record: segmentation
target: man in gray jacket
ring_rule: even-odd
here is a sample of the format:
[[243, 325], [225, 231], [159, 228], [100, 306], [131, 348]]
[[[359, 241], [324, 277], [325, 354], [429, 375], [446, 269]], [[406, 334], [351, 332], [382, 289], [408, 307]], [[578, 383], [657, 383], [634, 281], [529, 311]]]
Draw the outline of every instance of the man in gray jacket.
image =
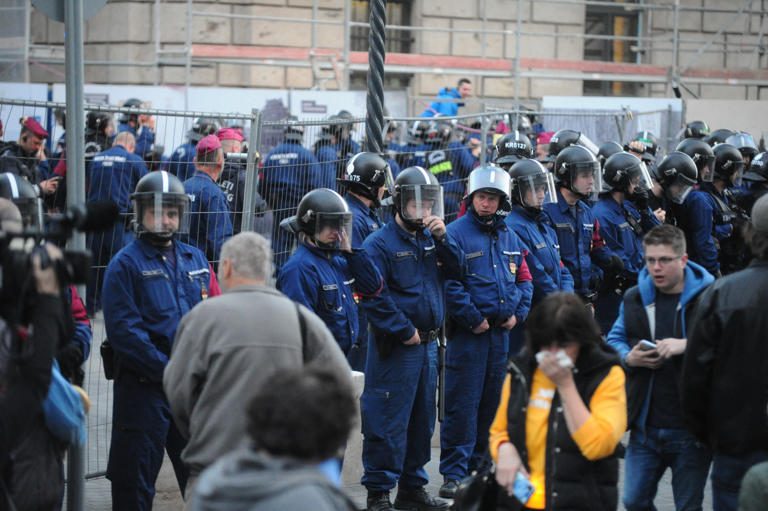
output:
[[189, 441], [181, 457], [191, 470], [186, 494], [190, 495], [199, 473], [223, 455], [242, 445], [246, 438], [246, 408], [257, 389], [279, 371], [302, 367], [312, 361], [330, 369], [345, 381], [351, 382], [350, 369], [338, 345], [324, 323], [308, 309], [294, 303], [266, 283], [272, 273], [272, 253], [268, 241], [259, 234], [244, 232], [231, 238], [222, 247], [219, 269], [219, 281], [224, 294], [199, 304], [184, 317], [178, 327], [171, 357], [165, 370], [163, 384], [177, 427]]

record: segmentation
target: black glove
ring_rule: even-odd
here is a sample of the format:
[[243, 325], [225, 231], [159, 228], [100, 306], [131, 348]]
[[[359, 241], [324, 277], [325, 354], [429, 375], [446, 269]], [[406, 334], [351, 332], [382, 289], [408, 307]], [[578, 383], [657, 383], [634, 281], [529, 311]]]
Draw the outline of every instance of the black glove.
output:
[[59, 364], [62, 375], [70, 381], [74, 381], [84, 360], [83, 359], [83, 353], [80, 347], [75, 344], [70, 342], [58, 350], [56, 357]]
[[649, 195], [647, 190], [636, 190], [633, 194], [629, 196], [630, 201], [636, 206], [638, 210], [642, 211], [646, 210], [649, 206]]
[[622, 259], [618, 256], [614, 254], [615, 255], [611, 255], [604, 269], [607, 274], [613, 275], [617, 275], [624, 271], [624, 264]]

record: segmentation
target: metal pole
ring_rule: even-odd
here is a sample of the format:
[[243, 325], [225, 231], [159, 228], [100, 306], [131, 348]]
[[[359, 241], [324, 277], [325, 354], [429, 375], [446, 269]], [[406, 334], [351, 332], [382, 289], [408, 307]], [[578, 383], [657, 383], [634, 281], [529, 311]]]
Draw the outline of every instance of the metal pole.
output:
[[481, 150], [479, 158], [480, 167], [486, 165], [487, 150], [488, 118], [486, 114], [484, 114], [481, 119]]
[[243, 206], [243, 212], [241, 222], [241, 232], [252, 231], [253, 226], [256, 198], [258, 191], [258, 163], [257, 159], [258, 151], [258, 143], [260, 139], [261, 123], [261, 112], [256, 109], [252, 109], [252, 113], [248, 143], [248, 156], [246, 170], [246, 175]]
[[367, 151], [379, 153], [383, 150], [384, 108], [384, 92], [383, 87], [385, 52], [386, 0], [370, 0], [369, 68], [367, 79], [368, 92], [367, 97], [366, 132], [366, 141]]
[[[83, 87], [84, 79], [83, 48], [83, 29], [84, 25], [83, 0], [70, 0], [65, 2], [65, 51], [67, 122], [66, 132], [67, 158], [66, 182], [67, 186], [67, 201], [69, 205], [85, 203], [85, 180], [84, 135]], [[72, 511], [82, 511], [84, 504], [84, 446], [73, 446], [69, 450], [67, 458], [67, 510]], [[75, 232], [69, 243], [71, 249], [82, 251], [86, 246], [84, 233]]]
[[344, 7], [344, 24], [343, 29], [344, 33], [343, 52], [344, 67], [343, 76], [343, 84], [339, 84], [342, 90], [349, 90], [350, 72], [350, 59], [349, 61], [351, 42], [351, 18], [352, 0], [345, 0]]
[[161, 77], [160, 58], [161, 45], [160, 40], [161, 36], [160, 29], [160, 0], [155, 0], [153, 7], [153, 28], [155, 48], [155, 85], [159, 85]]
[[482, 0], [481, 7], [482, 11], [481, 30], [481, 57], [484, 58], [486, 57], [487, 38], [487, 4], [486, 0]]
[[520, 78], [521, 38], [522, 12], [522, 0], [518, 0], [517, 3], [516, 31], [515, 36], [515, 51], [514, 74], [514, 108], [516, 111], [514, 121], [514, 127], [509, 127], [516, 129], [519, 124], [519, 112], [520, 108], [519, 101]]
[[675, 0], [673, 14], [673, 37], [672, 84], [673, 88], [677, 86], [679, 81], [679, 22], [680, 0]]
[[314, 50], [317, 46], [317, 29], [318, 7], [318, 0], [312, 0], [312, 14], [311, 37], [311, 49]]
[[[184, 100], [185, 110], [189, 110], [189, 90], [191, 83], [191, 72], [192, 50], [192, 28], [193, 18], [192, 14], [193, 4], [192, 6], [193, 0], [187, 0], [187, 6], [186, 19], [187, 23], [185, 51], [186, 52], [185, 71], [185, 87]], [[185, 123], [185, 129], [186, 127], [186, 121]]]

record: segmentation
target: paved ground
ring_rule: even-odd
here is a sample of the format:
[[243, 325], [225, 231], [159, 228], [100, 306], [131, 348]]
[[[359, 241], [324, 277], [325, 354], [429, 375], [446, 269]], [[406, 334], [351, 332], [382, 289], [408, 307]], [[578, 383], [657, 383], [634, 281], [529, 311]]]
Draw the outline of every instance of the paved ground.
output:
[[[111, 505], [109, 481], [102, 476], [106, 469], [111, 421], [112, 392], [111, 383], [104, 380], [98, 348], [104, 337], [103, 322], [97, 319], [94, 323], [93, 352], [88, 365], [85, 386], [92, 400], [92, 407], [89, 417], [89, 440], [86, 450], [86, 458], [85, 471], [88, 476], [85, 487], [85, 502], [87, 511], [110, 511]], [[181, 511], [183, 506], [170, 463], [166, 457], [157, 485], [157, 493], [153, 507], [154, 511]], [[365, 489], [355, 481], [359, 481], [359, 473], [348, 473], [355, 470], [355, 464], [347, 463], [344, 489], [362, 510], [365, 505]], [[655, 504], [659, 511], [675, 511], [671, 489], [671, 476], [668, 470], [659, 485], [659, 492]], [[432, 460], [427, 467], [431, 482], [428, 489], [436, 495], [442, 480], [438, 471], [439, 447], [432, 447]], [[709, 483], [705, 495], [704, 510], [712, 509]], [[360, 459], [360, 452], [354, 450], [347, 453], [349, 459]], [[439, 445], [435, 439], [432, 446]]]

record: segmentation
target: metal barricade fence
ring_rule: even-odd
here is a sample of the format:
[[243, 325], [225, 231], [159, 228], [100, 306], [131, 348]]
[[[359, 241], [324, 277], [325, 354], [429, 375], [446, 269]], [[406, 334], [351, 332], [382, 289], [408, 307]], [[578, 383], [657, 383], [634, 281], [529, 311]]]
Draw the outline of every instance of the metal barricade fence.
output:
[[[103, 197], [98, 194], [121, 196], [121, 221], [109, 236], [89, 236], [89, 245], [94, 254], [90, 291], [86, 297], [91, 314], [99, 308], [94, 304], [99, 283], [110, 258], [133, 237], [128, 228], [131, 206], [127, 199], [140, 175], [104, 171], [104, 167], [115, 168], [120, 158], [108, 158], [109, 120], [116, 132], [121, 120], [142, 124], [136, 135], [139, 157], [149, 170], [165, 169], [181, 177], [193, 175], [195, 148], [188, 144], [190, 135], [204, 136], [206, 123], [196, 122], [202, 118], [223, 127], [240, 129], [243, 136], [242, 145], [225, 141], [226, 160], [224, 173], [218, 183], [232, 209], [223, 215], [214, 215], [209, 212], [194, 212], [192, 238], [207, 238], [201, 232], [221, 232], [222, 224], [229, 224], [231, 231], [254, 230], [271, 239], [277, 268], [286, 261], [295, 244], [295, 237], [279, 227], [282, 221], [294, 214], [302, 196], [311, 190], [325, 186], [345, 194], [345, 187], [340, 185], [351, 157], [364, 148], [364, 118], [337, 118], [263, 122], [259, 112], [225, 114], [87, 105], [89, 115], [86, 143], [88, 201]], [[622, 140], [633, 133], [638, 114], [632, 117], [625, 112], [534, 112], [522, 110], [498, 110], [449, 118], [387, 118], [386, 154], [394, 174], [406, 167], [418, 165], [430, 171], [445, 188], [447, 222], [455, 218], [465, 193], [469, 173], [476, 166], [491, 160], [500, 120], [513, 130], [516, 116], [534, 113], [547, 131], [569, 128], [585, 132], [597, 143], [607, 140]], [[104, 378], [99, 346], [106, 336], [101, 314], [95, 314], [91, 355], [85, 366], [85, 388], [93, 402], [88, 419], [88, 440], [86, 462], [86, 479], [105, 474], [110, 443], [112, 408], [112, 387]], [[6, 141], [18, 138], [20, 118], [32, 116], [49, 129], [54, 150], [64, 128], [55, 124], [53, 112], [64, 104], [0, 99], [0, 116], [6, 129]], [[60, 176], [68, 170], [56, 152], [52, 150], [46, 176]], [[49, 210], [64, 209], [66, 190], [59, 189], [45, 199]], [[202, 239], [201, 248], [214, 265], [217, 258], [217, 243]], [[668, 138], [682, 120], [662, 116], [661, 124], [669, 126], [668, 131], [656, 135]], [[144, 132], [153, 126], [155, 135], [153, 143]], [[224, 228], [224, 238], [231, 234]]]

